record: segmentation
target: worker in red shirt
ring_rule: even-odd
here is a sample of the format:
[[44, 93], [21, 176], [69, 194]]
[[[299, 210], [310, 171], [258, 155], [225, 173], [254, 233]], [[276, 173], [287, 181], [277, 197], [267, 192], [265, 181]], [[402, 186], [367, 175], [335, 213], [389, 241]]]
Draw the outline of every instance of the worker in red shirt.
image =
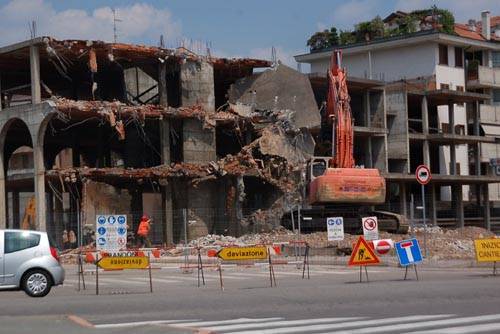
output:
[[151, 224], [152, 224], [151, 220], [147, 215], [143, 215], [140, 221], [138, 229], [137, 234], [138, 247], [151, 247], [151, 243], [149, 237], [149, 233], [151, 228]]

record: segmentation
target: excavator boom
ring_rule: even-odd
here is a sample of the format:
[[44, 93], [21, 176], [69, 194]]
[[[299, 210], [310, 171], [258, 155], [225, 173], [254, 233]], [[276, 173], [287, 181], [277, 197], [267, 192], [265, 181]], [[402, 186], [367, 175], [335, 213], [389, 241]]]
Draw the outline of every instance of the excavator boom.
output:
[[309, 191], [309, 204], [349, 203], [370, 204], [382, 204], [385, 200], [386, 187], [385, 180], [381, 175], [378, 169], [372, 169], [356, 168], [353, 152], [354, 138], [354, 131], [352, 115], [350, 104], [350, 98], [347, 87], [347, 76], [345, 70], [341, 67], [342, 61], [342, 54], [340, 50], [335, 50], [332, 55], [328, 76], [327, 116], [332, 126], [332, 157], [323, 175], [311, 179]]

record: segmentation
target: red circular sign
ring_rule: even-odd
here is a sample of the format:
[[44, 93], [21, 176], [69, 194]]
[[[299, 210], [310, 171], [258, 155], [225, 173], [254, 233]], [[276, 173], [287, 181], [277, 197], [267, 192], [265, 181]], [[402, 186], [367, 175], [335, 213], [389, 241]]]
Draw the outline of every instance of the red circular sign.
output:
[[384, 240], [381, 240], [377, 242], [375, 249], [376, 250], [378, 254], [383, 255], [388, 253], [391, 249], [391, 245], [388, 241]]
[[421, 165], [416, 168], [416, 173], [415, 171], [417, 181], [422, 185], [425, 185], [429, 183], [432, 176], [429, 167], [425, 165]]
[[375, 220], [370, 218], [371, 219], [367, 219], [364, 221], [364, 225], [365, 229], [370, 231], [374, 230], [377, 226], [377, 224]]

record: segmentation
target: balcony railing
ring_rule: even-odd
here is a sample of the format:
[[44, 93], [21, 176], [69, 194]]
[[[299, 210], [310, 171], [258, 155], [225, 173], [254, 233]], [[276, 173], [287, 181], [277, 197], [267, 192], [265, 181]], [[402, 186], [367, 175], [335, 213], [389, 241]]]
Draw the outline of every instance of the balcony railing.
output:
[[470, 88], [497, 87], [500, 87], [500, 68], [494, 67], [478, 66], [476, 67], [469, 67], [467, 71], [467, 87]]

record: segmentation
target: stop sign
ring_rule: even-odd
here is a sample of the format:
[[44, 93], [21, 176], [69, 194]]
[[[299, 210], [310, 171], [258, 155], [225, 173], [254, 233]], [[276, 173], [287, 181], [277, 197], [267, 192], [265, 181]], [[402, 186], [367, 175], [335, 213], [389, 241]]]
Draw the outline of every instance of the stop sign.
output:
[[389, 252], [394, 246], [394, 244], [392, 240], [390, 239], [383, 239], [381, 240], [374, 240], [373, 242], [374, 246], [374, 250], [380, 255], [383, 255], [389, 253]]

